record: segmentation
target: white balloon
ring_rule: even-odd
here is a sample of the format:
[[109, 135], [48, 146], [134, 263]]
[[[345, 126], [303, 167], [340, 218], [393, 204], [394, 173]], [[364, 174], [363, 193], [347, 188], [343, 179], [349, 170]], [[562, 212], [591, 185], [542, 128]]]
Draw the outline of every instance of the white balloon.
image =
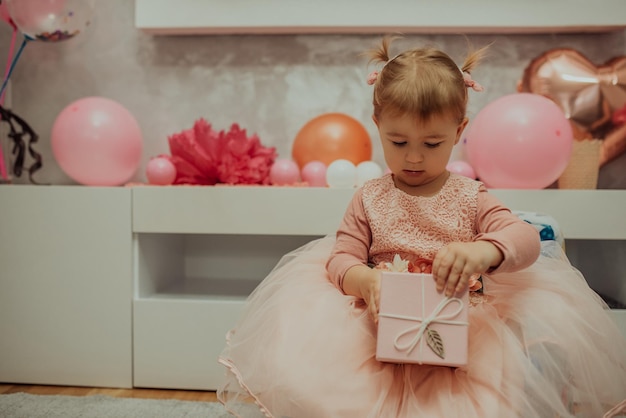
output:
[[343, 159], [338, 159], [329, 164], [326, 171], [326, 181], [329, 187], [334, 188], [351, 188], [355, 186], [356, 182], [356, 166], [351, 161]]
[[365, 161], [360, 163], [356, 167], [356, 178], [357, 186], [361, 186], [367, 181], [371, 179], [377, 178], [382, 176], [383, 172], [382, 168], [376, 163], [372, 161]]

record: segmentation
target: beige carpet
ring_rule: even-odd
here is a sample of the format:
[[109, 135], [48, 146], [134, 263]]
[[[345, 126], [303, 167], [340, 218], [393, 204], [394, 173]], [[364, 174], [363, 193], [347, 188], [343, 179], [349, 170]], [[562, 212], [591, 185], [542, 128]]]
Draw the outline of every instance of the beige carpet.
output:
[[175, 400], [119, 398], [100, 395], [92, 396], [82, 396], [34, 395], [22, 393], [14, 393], [12, 394], [0, 395], [0, 417], [5, 418], [161, 418], [224, 418], [231, 417], [219, 403], [211, 402], [194, 402]]

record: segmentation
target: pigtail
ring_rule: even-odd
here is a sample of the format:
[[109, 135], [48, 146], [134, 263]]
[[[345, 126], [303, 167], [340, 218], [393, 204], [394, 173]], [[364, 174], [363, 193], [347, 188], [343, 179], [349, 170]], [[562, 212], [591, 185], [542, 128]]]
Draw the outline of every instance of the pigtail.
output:
[[376, 47], [369, 50], [363, 54], [369, 58], [368, 64], [375, 63], [387, 63], [390, 59], [389, 49], [392, 43], [395, 39], [399, 38], [399, 36], [392, 36], [388, 35], [383, 38], [381, 43]]
[[489, 44], [477, 50], [471, 48], [468, 53], [461, 67], [461, 71], [464, 73], [469, 73], [484, 59], [491, 44]]

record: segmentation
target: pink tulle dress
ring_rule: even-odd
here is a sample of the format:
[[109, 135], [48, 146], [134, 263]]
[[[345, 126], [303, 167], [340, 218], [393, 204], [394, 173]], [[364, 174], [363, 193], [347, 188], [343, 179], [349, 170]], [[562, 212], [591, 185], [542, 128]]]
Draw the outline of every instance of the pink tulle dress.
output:
[[[554, 241], [543, 242], [538, 260], [516, 272], [507, 258], [515, 259], [524, 248], [503, 246], [507, 268], [483, 275], [483, 293], [472, 294], [469, 312], [469, 363], [459, 368], [426, 365], [383, 363], [375, 359], [377, 329], [362, 301], [341, 292], [336, 271], [328, 262], [340, 240], [339, 234], [317, 239], [285, 256], [250, 296], [242, 316], [227, 338], [226, 346], [219, 360], [225, 367], [225, 381], [218, 391], [218, 398], [233, 415], [244, 417], [316, 417], [395, 418], [436, 417], [493, 418], [528, 417], [599, 417], [626, 398], [626, 342], [609, 315], [605, 304], [567, 260], [560, 246]], [[432, 258], [437, 249], [448, 240], [471, 240], [489, 233], [480, 229], [498, 223], [488, 218], [493, 209], [483, 207], [485, 190], [479, 183], [452, 175], [436, 197], [412, 197], [395, 188], [390, 174], [369, 182], [358, 190], [346, 215], [364, 220], [369, 232], [370, 262], [391, 261], [396, 253], [417, 259]], [[410, 233], [421, 239], [407, 240]], [[364, 235], [362, 231], [354, 231], [355, 236]], [[352, 225], [344, 219], [343, 227]]]

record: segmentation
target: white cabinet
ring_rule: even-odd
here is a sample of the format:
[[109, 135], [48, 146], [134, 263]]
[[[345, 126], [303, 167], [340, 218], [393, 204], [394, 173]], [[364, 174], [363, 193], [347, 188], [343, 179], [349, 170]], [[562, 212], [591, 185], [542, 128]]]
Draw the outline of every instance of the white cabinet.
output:
[[[354, 189], [267, 187], [162, 187], [104, 188], [77, 186], [6, 186], [0, 187], [0, 381], [16, 383], [216, 390], [225, 370], [216, 361], [225, 344], [225, 334], [237, 321], [248, 296], [286, 252], [337, 229]], [[567, 239], [599, 240], [607, 244], [626, 241], [626, 224], [623, 220], [626, 191], [580, 190], [492, 190], [510, 208], [549, 214], [558, 221]], [[626, 303], [626, 272], [621, 271], [611, 287], [611, 295]], [[626, 309], [611, 312], [626, 335]], [[588, 276], [590, 282], [599, 278]]]
[[132, 387], [131, 310], [132, 280], [132, 239], [130, 217], [130, 189], [42, 186], [16, 186], [0, 185], [0, 381], [17, 383], [125, 387]]
[[312, 237], [302, 236], [241, 235], [212, 234], [207, 230], [202, 234], [171, 234], [137, 233], [135, 240], [137, 259], [136, 277], [137, 283], [133, 306], [134, 342], [134, 385], [140, 387], [180, 388], [187, 389], [216, 389], [223, 374], [223, 366], [217, 363], [217, 358], [224, 345], [227, 331], [234, 326], [248, 296], [283, 254], [309, 241]]
[[224, 367], [217, 363], [217, 358], [224, 346], [226, 333], [235, 323], [244, 305], [245, 299], [285, 253], [336, 229], [353, 191], [323, 189], [239, 187], [172, 187], [168, 188], [138, 187], [133, 190], [133, 231], [135, 235], [136, 279], [134, 305], [134, 386], [215, 390], [224, 374]]
[[[335, 231], [353, 194], [352, 189], [294, 188], [282, 187], [137, 187], [133, 189], [133, 228], [136, 259], [134, 309], [134, 386], [215, 390], [225, 371], [216, 361], [225, 344], [225, 334], [235, 323], [244, 305], [245, 298], [273, 267], [285, 253], [311, 240]], [[626, 240], [626, 225], [621, 216], [626, 203], [626, 191], [538, 190], [492, 190], [504, 203], [515, 209], [549, 214], [557, 219], [567, 239]], [[626, 333], [626, 311], [614, 311], [614, 315]], [[626, 302], [626, 276], [620, 285]], [[599, 207], [603, 208], [601, 216], [596, 215]]]

